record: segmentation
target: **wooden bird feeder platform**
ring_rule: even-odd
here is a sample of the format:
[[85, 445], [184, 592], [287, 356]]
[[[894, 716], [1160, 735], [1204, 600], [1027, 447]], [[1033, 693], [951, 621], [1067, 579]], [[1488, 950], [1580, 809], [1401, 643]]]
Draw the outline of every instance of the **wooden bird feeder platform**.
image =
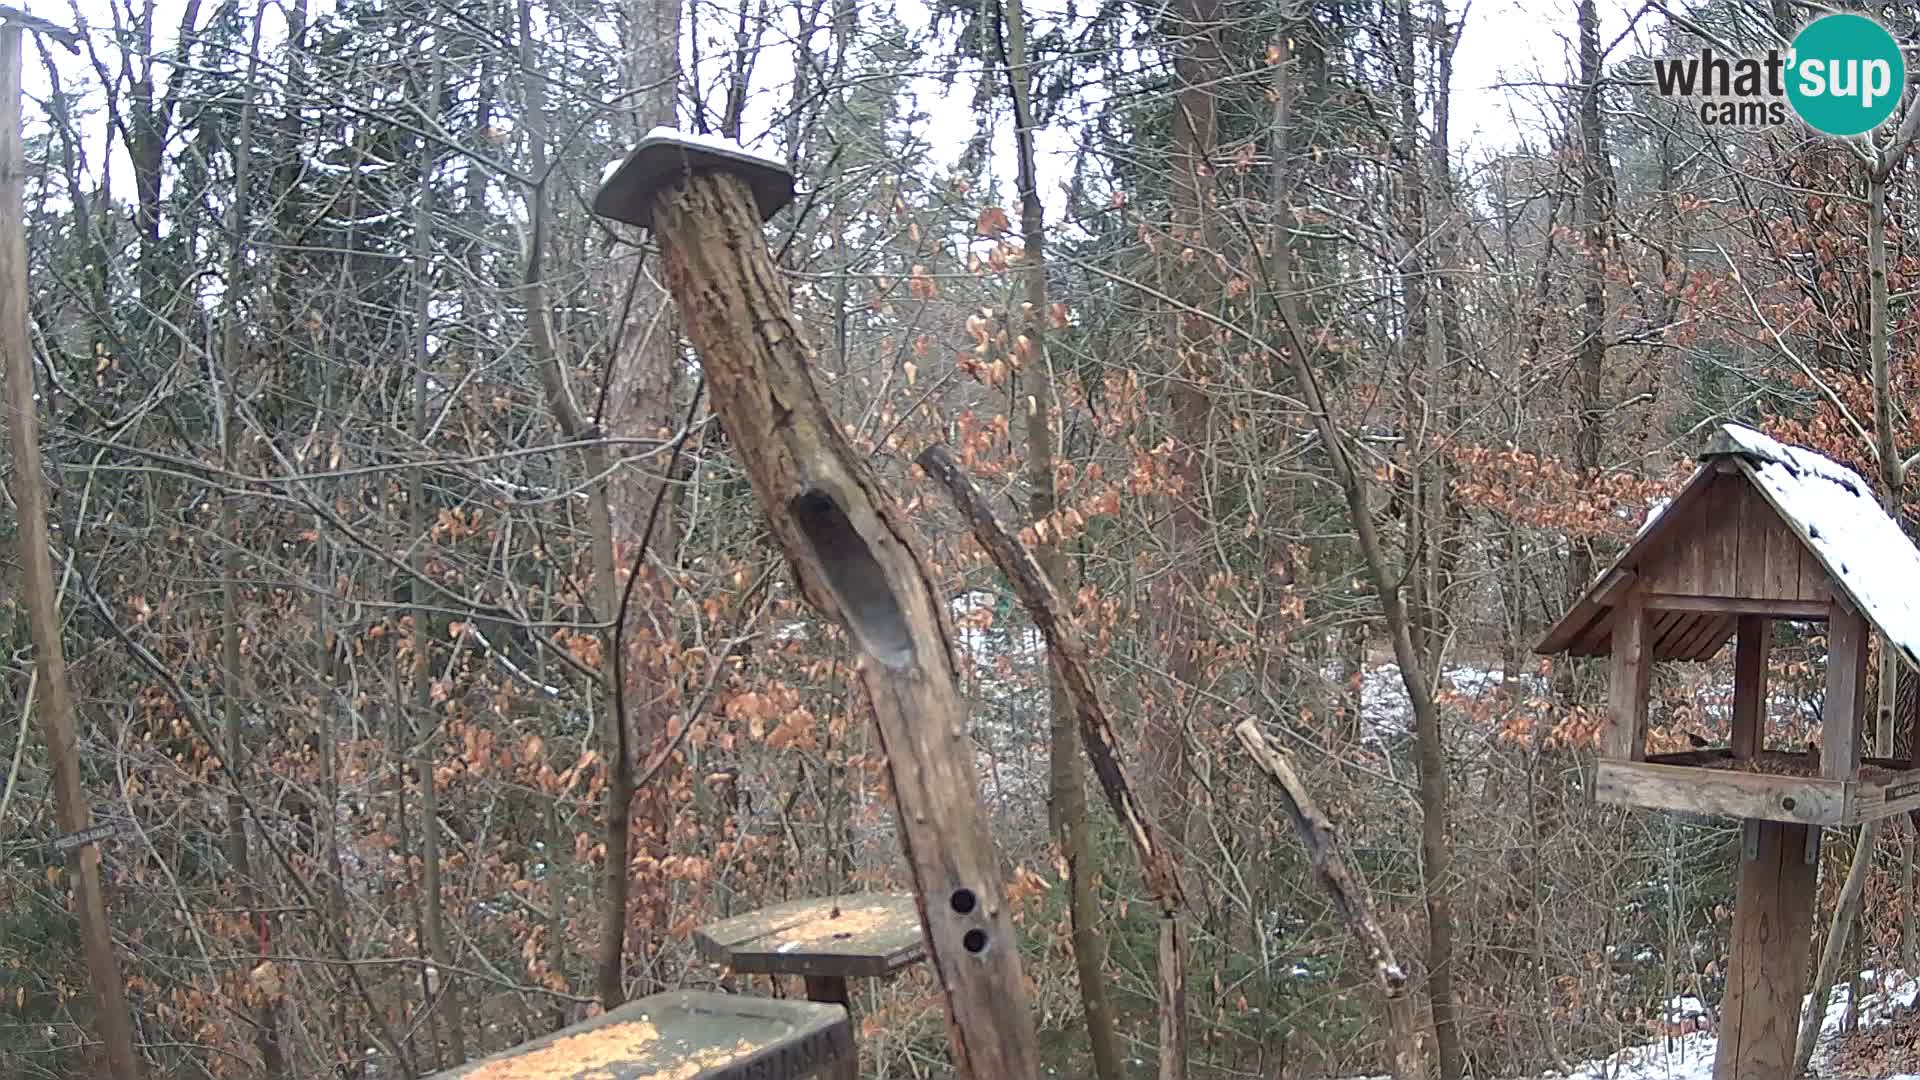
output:
[[[849, 977], [888, 977], [926, 957], [920, 913], [913, 894], [848, 894], [789, 902], [723, 920], [695, 930], [695, 943], [704, 956], [738, 974], [802, 975], [808, 999], [852, 1010]], [[833, 1075], [848, 1080], [857, 1076], [858, 1059], [850, 1054]]]
[[611, 1012], [466, 1066], [438, 1074], [430, 1080], [797, 1080], [821, 1075], [853, 1056], [851, 1024], [844, 1010], [832, 1005], [693, 991], [674, 991], [636, 1000]]
[[918, 910], [911, 894], [850, 894], [790, 902], [720, 921], [696, 930], [695, 941], [704, 956], [741, 974], [783, 974], [832, 979], [889, 976], [926, 956]]
[[[1810, 451], [1784, 445], [1752, 429], [1729, 423], [1716, 432], [1686, 488], [1648, 521], [1625, 553], [1549, 631], [1536, 648], [1539, 653], [1610, 658], [1609, 718], [1595, 775], [1595, 800], [1606, 803], [1743, 819], [1745, 832], [1730, 966], [1715, 1076], [1720, 1080], [1790, 1075], [1799, 1011], [1806, 984], [1820, 832], [1828, 826], [1852, 826], [1920, 808], [1920, 774], [1913, 762], [1862, 757], [1869, 634], [1879, 632], [1883, 649], [1920, 671], [1920, 552], [1879, 505], [1870, 486], [1853, 471]], [[1650, 674], [1656, 661], [1712, 659], [1733, 639], [1735, 686], [1730, 747], [1669, 754], [1646, 755]], [[1819, 745], [1787, 750], [1766, 747], [1766, 655], [1776, 621], [1826, 623], [1828, 641], [1827, 682]]]

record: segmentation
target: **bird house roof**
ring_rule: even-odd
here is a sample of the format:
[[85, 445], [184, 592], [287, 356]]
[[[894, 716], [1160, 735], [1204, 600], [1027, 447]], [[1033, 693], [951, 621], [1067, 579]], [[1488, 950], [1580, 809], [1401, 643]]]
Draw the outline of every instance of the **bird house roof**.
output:
[[1651, 515], [1631, 545], [1535, 646], [1541, 654], [1610, 655], [1614, 606], [1629, 589], [1641, 588], [1653, 613], [1653, 658], [1708, 660], [1733, 633], [1739, 614], [1763, 614], [1781, 618], [1820, 619], [1834, 602], [1847, 604], [1864, 616], [1904, 661], [1920, 671], [1920, 552], [1876, 499], [1872, 488], [1854, 471], [1810, 450], [1783, 444], [1752, 428], [1730, 423], [1719, 428], [1700, 457], [1702, 464], [1678, 496]]

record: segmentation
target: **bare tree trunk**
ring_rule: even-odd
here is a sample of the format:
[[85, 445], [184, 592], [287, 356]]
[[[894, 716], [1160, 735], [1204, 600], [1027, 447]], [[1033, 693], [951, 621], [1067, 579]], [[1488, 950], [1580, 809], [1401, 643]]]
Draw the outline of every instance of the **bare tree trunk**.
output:
[[[602, 624], [603, 754], [610, 772], [606, 790], [601, 938], [596, 968], [596, 992], [602, 1008], [610, 1011], [626, 1000], [625, 969], [629, 915], [632, 798], [634, 790], [633, 752], [627, 720], [619, 706], [622, 697], [615, 657], [620, 639], [617, 624], [621, 593], [614, 557], [612, 513], [606, 478], [611, 468], [604, 444], [594, 441], [582, 452], [588, 476], [599, 478], [588, 490], [588, 515], [595, 584], [595, 618]], [[558, 426], [570, 440], [586, 440], [599, 432], [580, 413], [554, 340], [542, 267], [549, 208], [545, 183], [548, 171], [545, 81], [533, 48], [530, 1], [519, 0], [519, 29], [531, 170], [536, 185], [529, 195], [531, 223], [524, 266], [523, 286], [534, 364]]]
[[[247, 756], [241, 703], [250, 690], [243, 668], [239, 603], [240, 552], [239, 495], [230, 493], [221, 503], [222, 581], [221, 587], [224, 756], [233, 771], [234, 784], [226, 799], [226, 854], [235, 879], [238, 904], [246, 910], [250, 932], [242, 938], [241, 951], [256, 951], [261, 965], [270, 963], [270, 927], [266, 916], [260, 911], [248, 846], [241, 779], [246, 773]], [[219, 363], [226, 371], [216, 384], [217, 393], [233, 394], [229, 381], [250, 368], [242, 351], [239, 313], [249, 217], [249, 192], [261, 24], [256, 22], [249, 53], [247, 85], [234, 144], [234, 192], [226, 223], [230, 242], [224, 276], [225, 288]], [[252, 1020], [264, 1074], [272, 1078], [285, 1074], [286, 1064], [278, 1042], [278, 997], [263, 990]], [[236, 435], [229, 407], [218, 406], [223, 466], [237, 472]]]
[[[1211, 438], [1213, 403], [1206, 388], [1213, 363], [1210, 325], [1191, 310], [1177, 312], [1169, 395], [1174, 448], [1169, 468], [1181, 484], [1167, 515], [1167, 551], [1171, 564], [1159, 598], [1162, 638], [1172, 679], [1165, 698], [1140, 724], [1148, 806], [1178, 859], [1189, 849], [1190, 767], [1186, 724], [1188, 711], [1197, 707], [1204, 666], [1199, 654], [1203, 627], [1198, 612], [1205, 532], [1205, 458]], [[1211, 158], [1218, 138], [1213, 81], [1223, 69], [1215, 34], [1220, 30], [1218, 0], [1180, 0], [1171, 20], [1178, 39], [1175, 61], [1172, 221], [1176, 244], [1204, 252], [1209, 244]], [[1159, 1080], [1185, 1080], [1188, 1030], [1184, 947], [1178, 933], [1163, 933], [1159, 949], [1160, 1043]], [[1186, 269], [1185, 291], [1190, 309], [1204, 309], [1214, 300], [1199, 259]]]
[[652, 215], [668, 278], [701, 355], [714, 406], [751, 477], [758, 503], [810, 606], [843, 624], [856, 651], [856, 670], [873, 713], [933, 972], [944, 992], [954, 1068], [961, 1077], [1034, 1080], [1037, 1054], [1021, 961], [1002, 893], [1001, 872], [987, 826], [963, 722], [945, 592], [932, 581], [916, 529], [874, 475], [822, 398], [807, 368], [812, 353], [767, 250], [750, 189], [739, 176], [697, 171], [653, 198]]
[[[1611, 166], [1600, 105], [1603, 72], [1595, 0], [1581, 0], [1578, 10], [1581, 97], [1579, 111], [1582, 169], [1579, 203], [1584, 245], [1582, 279], [1581, 333], [1574, 379], [1575, 434], [1573, 442], [1574, 462], [1582, 482], [1590, 482], [1601, 466], [1605, 410], [1603, 378], [1606, 358], [1606, 276]], [[1583, 595], [1594, 574], [1594, 555], [1586, 543], [1575, 539], [1570, 545], [1567, 586], [1570, 599]]]
[[[1037, 123], [1033, 113], [1023, 0], [1004, 0], [1006, 63], [1014, 116], [1024, 249], [1021, 265], [1025, 303], [1017, 361], [1026, 393], [1025, 423], [1028, 446], [1029, 519], [1039, 526], [1056, 511], [1054, 426], [1057, 404], [1046, 334], [1049, 315], [1044, 208], [1038, 193], [1035, 142]], [[1052, 827], [1067, 867], [1071, 941], [1095, 1073], [1101, 1080], [1121, 1080], [1124, 1066], [1103, 970], [1106, 948], [1092, 886], [1094, 871], [1083, 770], [1079, 759], [1079, 737], [1057, 673], [1050, 674], [1050, 799]], [[1035, 553], [1046, 579], [1054, 588], [1065, 590], [1069, 576], [1068, 562], [1043, 527]]]
[[[0, 24], [0, 146], [0, 353], [4, 353], [6, 392], [23, 593], [34, 647], [38, 684], [45, 692], [39, 712], [53, 773], [57, 820], [64, 834], [87, 830], [92, 814], [79, 771], [71, 697], [52, 571], [47, 499], [39, 441], [33, 358], [28, 337], [27, 260], [25, 218], [26, 165], [21, 123], [22, 35], [19, 24], [9, 19]], [[100, 872], [101, 856], [97, 843], [74, 847], [66, 857], [95, 1006], [95, 1022], [114, 1080], [138, 1080], [142, 1072], [109, 923]]]
[[[426, 728], [415, 733], [417, 782], [421, 791], [424, 910], [427, 944], [439, 979], [429, 983], [429, 1008], [438, 1007], [448, 1027], [449, 1065], [456, 1067], [466, 1061], [463, 1001], [451, 960], [444, 923], [439, 834], [441, 825], [435, 769], [439, 712], [433, 708], [431, 695], [434, 612], [423, 603], [414, 608], [414, 721]], [[424, 447], [429, 437], [429, 376], [434, 284], [434, 225], [430, 178], [436, 157], [434, 141], [422, 138], [420, 152], [421, 185], [416, 199], [414, 269], [417, 279], [414, 352], [413, 417], [416, 440]], [[424, 466], [412, 469], [409, 502], [412, 520], [412, 561], [415, 575], [426, 576], [426, 548], [433, 518], [428, 512]], [[445, 68], [436, 49], [427, 101], [429, 121], [437, 117]], [[415, 596], [424, 599], [425, 589], [415, 583]]]
[[[1914, 138], [1916, 118], [1920, 118], [1920, 101], [1911, 101], [1894, 138], [1868, 166], [1869, 361], [1874, 391], [1875, 446], [1883, 506], [1896, 521], [1907, 468], [1895, 449], [1890, 366], [1890, 305], [1886, 240], [1888, 175]], [[1866, 876], [1870, 871], [1883, 822], [1875, 821], [1862, 826], [1857, 836], [1855, 852], [1838, 900], [1801, 1023], [1796, 1046], [1797, 1071], [1805, 1073], [1815, 1050], [1826, 1002], [1860, 910]], [[1882, 752], [1892, 752], [1892, 723], [1900, 678], [1890, 650], [1883, 650], [1876, 732]]]

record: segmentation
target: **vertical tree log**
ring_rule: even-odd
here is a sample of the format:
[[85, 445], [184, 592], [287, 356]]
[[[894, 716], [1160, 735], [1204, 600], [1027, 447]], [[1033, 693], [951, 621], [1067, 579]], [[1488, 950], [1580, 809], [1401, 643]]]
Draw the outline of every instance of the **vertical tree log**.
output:
[[649, 223], [661, 242], [666, 279], [704, 366], [712, 401], [750, 476], [759, 503], [805, 597], [822, 615], [843, 622], [856, 649], [858, 677], [872, 707], [897, 810], [901, 838], [914, 881], [929, 957], [946, 996], [948, 1028], [957, 1073], [983, 1080], [1021, 1080], [1037, 1076], [1035, 1040], [1024, 979], [979, 793], [952, 651], [953, 630], [944, 594], [928, 572], [915, 531], [831, 416], [807, 370], [812, 355], [768, 251], [748, 179], [728, 171], [685, 171], [651, 195]]

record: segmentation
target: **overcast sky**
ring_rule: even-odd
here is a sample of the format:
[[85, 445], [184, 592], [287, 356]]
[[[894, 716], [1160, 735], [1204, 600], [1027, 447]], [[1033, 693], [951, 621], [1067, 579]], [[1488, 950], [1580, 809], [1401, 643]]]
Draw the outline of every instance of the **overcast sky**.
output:
[[[1548, 125], [1543, 106], [1566, 80], [1575, 51], [1574, 0], [1472, 0], [1456, 55], [1453, 88], [1452, 141], [1468, 166], [1486, 154], [1514, 148], [1524, 137], [1538, 145]], [[920, 108], [929, 113], [928, 131], [950, 160], [958, 155], [965, 138], [945, 135], [971, 131], [970, 92], [963, 82], [944, 96], [932, 79], [915, 83]], [[1070, 133], [1056, 129], [1043, 134], [1041, 171], [1048, 203], [1059, 209], [1058, 183], [1070, 167]], [[1631, 0], [1601, 0], [1603, 44], [1611, 44], [1628, 25], [1628, 11], [1639, 5]], [[24, 85], [29, 96], [43, 97], [49, 88], [37, 46], [29, 43]], [[54, 50], [67, 87], [91, 84], [93, 74], [86, 60]], [[155, 46], [170, 48], [184, 0], [159, 0], [157, 19], [163, 30]], [[104, 0], [74, 0], [97, 35], [113, 24]], [[757, 73], [768, 82], [780, 81], [791, 67], [777, 48], [764, 57]], [[926, 10], [920, 0], [895, 0], [900, 19], [913, 29], [926, 25]], [[42, 0], [28, 10], [58, 22], [72, 23], [71, 11]], [[123, 153], [115, 163], [115, 191], [130, 190]], [[97, 116], [86, 139], [91, 161], [101, 146]], [[1058, 0], [1038, 0], [1028, 8], [1041, 21]], [[275, 12], [268, 25], [267, 40], [278, 38], [281, 21]], [[1000, 158], [1011, 156], [1011, 135], [1003, 132]], [[316, 0], [312, 10], [317, 14], [333, 7], [329, 0]], [[1004, 161], [996, 171], [1010, 179], [1012, 167]]]

